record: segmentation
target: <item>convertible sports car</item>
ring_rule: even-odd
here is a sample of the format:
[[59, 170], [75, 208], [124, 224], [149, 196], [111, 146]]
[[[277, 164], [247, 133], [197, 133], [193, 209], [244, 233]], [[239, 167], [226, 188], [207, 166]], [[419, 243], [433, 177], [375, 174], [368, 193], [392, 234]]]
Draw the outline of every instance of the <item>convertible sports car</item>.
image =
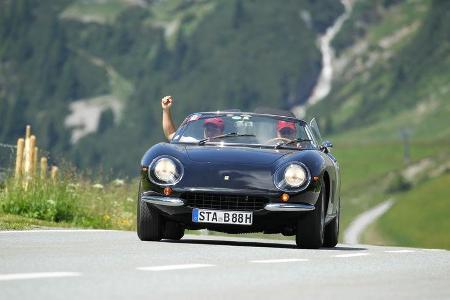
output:
[[232, 111], [195, 113], [188, 116], [180, 126], [169, 143], [159, 143], [150, 148], [142, 158], [137, 210], [137, 234], [142, 241], [157, 241], [163, 239], [181, 240], [185, 230], [205, 229], [229, 233], [247, 233], [251, 232], [280, 233], [288, 236], [295, 235], [297, 247], [304, 248], [334, 247], [338, 242], [340, 209], [340, 188], [339, 165], [330, 152], [332, 144], [327, 141], [323, 143], [315, 120], [307, 123], [292, 116]]

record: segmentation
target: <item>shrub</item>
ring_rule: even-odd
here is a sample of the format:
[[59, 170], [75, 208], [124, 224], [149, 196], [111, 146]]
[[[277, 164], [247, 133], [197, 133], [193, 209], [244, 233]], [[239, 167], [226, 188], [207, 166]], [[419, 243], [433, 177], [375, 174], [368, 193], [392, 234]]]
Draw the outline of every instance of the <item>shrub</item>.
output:
[[408, 181], [400, 174], [396, 174], [389, 182], [387, 187], [386, 190], [388, 193], [394, 193], [406, 191], [412, 188], [412, 184]]

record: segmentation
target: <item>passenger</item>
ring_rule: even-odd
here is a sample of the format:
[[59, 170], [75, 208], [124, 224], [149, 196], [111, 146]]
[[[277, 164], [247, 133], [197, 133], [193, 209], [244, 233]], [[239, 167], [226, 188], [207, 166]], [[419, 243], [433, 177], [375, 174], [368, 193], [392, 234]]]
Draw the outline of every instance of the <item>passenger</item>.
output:
[[287, 121], [281, 120], [279, 120], [277, 126], [277, 138], [282, 138], [291, 140], [295, 140], [296, 139], [297, 131], [295, 123]]
[[205, 119], [204, 124], [204, 136], [205, 138], [209, 138], [217, 136], [222, 135], [224, 131], [224, 122], [222, 118], [216, 117], [215, 118], [211, 118]]
[[[176, 129], [172, 118], [170, 109], [173, 103], [173, 98], [170, 96], [165, 96], [161, 101], [162, 108], [163, 112], [162, 123], [163, 130], [165, 135], [168, 140], [172, 139], [176, 131]], [[218, 117], [211, 118], [205, 119], [203, 126], [204, 126], [204, 138], [208, 138], [216, 136], [223, 134], [224, 130], [224, 122], [222, 118]], [[199, 140], [192, 137], [183, 137], [183, 142], [195, 142]]]

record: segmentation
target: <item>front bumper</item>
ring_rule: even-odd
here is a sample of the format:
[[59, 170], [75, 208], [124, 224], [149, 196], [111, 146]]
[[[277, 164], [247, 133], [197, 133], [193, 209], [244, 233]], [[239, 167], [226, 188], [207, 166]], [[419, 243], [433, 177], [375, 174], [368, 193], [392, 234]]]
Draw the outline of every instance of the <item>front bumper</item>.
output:
[[[265, 205], [264, 210], [270, 211], [283, 212], [297, 212], [312, 211], [316, 208], [314, 205], [306, 203], [269, 203]], [[144, 192], [141, 197], [142, 201], [152, 204], [158, 205], [175, 207], [180, 206], [185, 206], [183, 199], [176, 197], [171, 197], [158, 195], [151, 192]]]
[[278, 196], [274, 195], [266, 196], [268, 201], [262, 205], [255, 209], [249, 209], [241, 208], [237, 209], [215, 208], [202, 208], [213, 210], [226, 210], [251, 211], [253, 214], [253, 221], [252, 225], [223, 224], [194, 222], [192, 218], [192, 212], [194, 207], [201, 208], [203, 207], [192, 205], [182, 198], [183, 191], [175, 191], [173, 195], [169, 197], [154, 191], [146, 191], [141, 194], [141, 201], [145, 202], [157, 209], [164, 219], [182, 224], [184, 228], [193, 230], [204, 229], [229, 233], [248, 233], [253, 232], [276, 233], [282, 232], [287, 228], [296, 228], [298, 220], [315, 209], [315, 204], [319, 195], [318, 191], [303, 192], [297, 195], [292, 195], [291, 199], [286, 203], [280, 201]]

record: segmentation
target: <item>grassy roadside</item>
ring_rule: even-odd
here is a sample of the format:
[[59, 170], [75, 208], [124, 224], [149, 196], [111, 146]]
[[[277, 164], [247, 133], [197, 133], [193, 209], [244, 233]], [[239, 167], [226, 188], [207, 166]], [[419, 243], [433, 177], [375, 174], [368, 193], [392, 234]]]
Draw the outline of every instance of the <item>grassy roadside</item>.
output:
[[135, 215], [136, 203], [135, 199], [136, 185], [134, 181], [127, 183], [118, 180], [103, 184], [95, 183], [77, 176], [65, 174], [64, 177], [54, 182], [50, 180], [35, 180], [30, 182], [26, 188], [12, 179], [8, 180], [5, 185], [0, 191], [0, 229], [9, 230], [31, 228], [35, 226], [94, 228], [131, 230], [135, 229]]
[[[341, 229], [344, 230], [357, 215], [385, 200], [402, 196], [406, 198], [413, 197], [421, 194], [420, 188], [423, 182], [428, 181], [432, 174], [450, 162], [450, 133], [448, 125], [448, 114], [450, 110], [449, 93], [440, 93], [438, 97], [426, 101], [421, 105], [406, 110], [395, 117], [384, 120], [367, 127], [357, 128], [329, 138], [336, 146], [333, 152], [341, 165], [342, 185], [341, 193], [342, 207], [342, 216]], [[374, 232], [370, 228], [363, 242], [370, 243], [379, 243], [400, 245], [404, 242], [395, 235], [386, 235], [381, 231]], [[401, 129], [408, 129], [410, 133], [410, 162], [406, 165], [403, 160], [403, 143], [400, 136]], [[413, 214], [408, 205], [402, 210], [405, 215]], [[401, 237], [404, 228], [396, 225], [395, 229]], [[415, 175], [405, 178], [405, 174], [416, 169]], [[429, 161], [428, 166], [420, 167], [424, 161]], [[416, 246], [426, 246], [418, 240]], [[430, 191], [430, 196], [434, 198], [434, 191]], [[431, 231], [428, 235], [433, 235], [435, 231]], [[445, 229], [450, 230], [448, 223]]]
[[73, 227], [73, 225], [68, 223], [62, 222], [57, 223], [55, 222], [45, 221], [37, 219], [24, 217], [22, 216], [11, 214], [6, 214], [0, 211], [0, 230], [28, 230], [40, 228], [56, 227], [60, 228], [64, 228]]
[[448, 214], [450, 210], [450, 201], [448, 194], [450, 183], [450, 173], [447, 169], [447, 172], [437, 177], [428, 180], [420, 184], [414, 190], [399, 194], [396, 198], [396, 204], [372, 226], [364, 236], [364, 240], [370, 239], [371, 243], [390, 245], [397, 245], [416, 247], [439, 248], [450, 249], [450, 239], [449, 235], [450, 221]]
[[[401, 173], [410, 166], [416, 165], [422, 160], [427, 158], [433, 161], [437, 161], [439, 156], [442, 155], [442, 143], [438, 143], [434, 141], [415, 141], [411, 143], [411, 164], [405, 165], [403, 161], [403, 150], [401, 142], [375, 143], [371, 143], [345, 142], [339, 141], [333, 151], [334, 155], [337, 157], [341, 167], [342, 185], [341, 189], [342, 211], [342, 229], [345, 229], [356, 215], [393, 196], [391, 191], [396, 189], [396, 178], [402, 178]], [[439, 158], [444, 161], [449, 157]]]

